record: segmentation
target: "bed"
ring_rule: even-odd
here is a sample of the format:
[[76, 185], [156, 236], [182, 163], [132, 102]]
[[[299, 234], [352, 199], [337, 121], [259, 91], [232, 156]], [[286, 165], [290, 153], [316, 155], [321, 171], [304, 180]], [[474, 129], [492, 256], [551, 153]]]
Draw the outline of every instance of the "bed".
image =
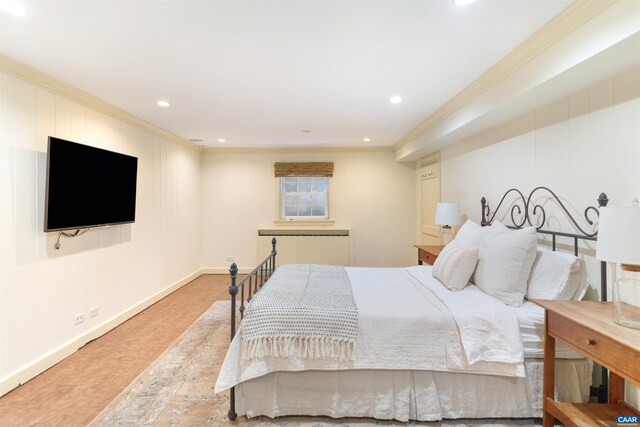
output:
[[[528, 301], [526, 296], [571, 299], [581, 299], [588, 281], [574, 269], [564, 269], [564, 283], [551, 293], [545, 283], [559, 276], [558, 269], [542, 267], [549, 259], [578, 265], [579, 240], [595, 240], [597, 232], [584, 231], [553, 191], [539, 186], [526, 197], [517, 188], [507, 191], [492, 214], [484, 197], [480, 225], [469, 220], [459, 231], [442, 261], [430, 266], [399, 268], [368, 268], [313, 265], [284, 265], [276, 268], [276, 240], [272, 240], [272, 253], [238, 284], [236, 265], [231, 265], [231, 343], [217, 379], [215, 393], [230, 390], [230, 420], [240, 414], [249, 417], [299, 415], [429, 421], [462, 418], [516, 418], [541, 417], [542, 393], [544, 309]], [[556, 393], [558, 400], [586, 402], [591, 394], [592, 363], [566, 347], [557, 346]], [[496, 258], [508, 266], [515, 253], [534, 261], [512, 274], [527, 282], [525, 292], [491, 288], [502, 279], [492, 271], [491, 250], [503, 253]], [[542, 191], [562, 209], [578, 232], [574, 233], [545, 230], [547, 213], [538, 202]], [[571, 240], [574, 255], [555, 255], [558, 237]], [[512, 223], [505, 227], [495, 216], [506, 205]], [[539, 233], [551, 238], [549, 251], [537, 246]], [[590, 227], [599, 210], [588, 206], [584, 216]], [[602, 296], [606, 298], [606, 273], [601, 273]], [[608, 202], [603, 193], [598, 200], [599, 208]], [[524, 238], [527, 242], [527, 251], [519, 249]], [[237, 331], [237, 313], [242, 321]]]

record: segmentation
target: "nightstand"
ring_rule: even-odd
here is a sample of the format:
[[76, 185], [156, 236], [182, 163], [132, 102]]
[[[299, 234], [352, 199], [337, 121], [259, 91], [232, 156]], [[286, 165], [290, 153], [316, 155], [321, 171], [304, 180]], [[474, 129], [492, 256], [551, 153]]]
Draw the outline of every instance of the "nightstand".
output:
[[425, 264], [428, 265], [433, 265], [436, 259], [440, 253], [444, 246], [434, 246], [418, 245], [414, 245], [418, 250], [418, 264], [421, 265]]
[[[611, 302], [542, 300], [532, 300], [545, 309], [545, 322], [543, 395], [544, 399], [543, 426], [553, 427], [555, 418], [567, 426], [606, 425], [617, 425], [617, 416], [640, 416], [639, 412], [624, 402], [624, 379], [640, 387], [640, 331], [618, 325], [613, 322], [613, 306]], [[555, 363], [555, 339], [562, 341], [610, 371], [609, 382], [609, 404], [587, 403], [583, 404], [554, 401]]]

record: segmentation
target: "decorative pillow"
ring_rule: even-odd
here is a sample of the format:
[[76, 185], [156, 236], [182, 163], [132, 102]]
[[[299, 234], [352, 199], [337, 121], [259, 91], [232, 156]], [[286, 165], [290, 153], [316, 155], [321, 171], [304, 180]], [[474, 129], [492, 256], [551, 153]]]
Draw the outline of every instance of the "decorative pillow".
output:
[[569, 300], [573, 299], [580, 300], [586, 291], [588, 284], [585, 264], [583, 260], [578, 258], [571, 254], [556, 252], [543, 248], [539, 247], [532, 268], [529, 278], [526, 296], [527, 299], [534, 299]]
[[488, 229], [488, 227], [483, 227], [471, 220], [467, 220], [460, 228], [456, 234], [455, 238], [452, 243], [455, 243], [458, 247], [471, 248], [478, 248], [484, 236]]
[[466, 248], [457, 246], [454, 241], [443, 248], [436, 260], [433, 267], [433, 276], [441, 282], [446, 287], [451, 290], [462, 290], [468, 283], [475, 269], [478, 259], [478, 248]]
[[493, 296], [508, 305], [517, 306], [522, 305], [527, 289], [527, 283], [536, 254], [537, 238], [535, 228], [531, 227], [515, 230], [511, 230], [495, 220], [483, 238], [479, 249], [478, 262], [474, 276], [474, 284], [488, 294]]

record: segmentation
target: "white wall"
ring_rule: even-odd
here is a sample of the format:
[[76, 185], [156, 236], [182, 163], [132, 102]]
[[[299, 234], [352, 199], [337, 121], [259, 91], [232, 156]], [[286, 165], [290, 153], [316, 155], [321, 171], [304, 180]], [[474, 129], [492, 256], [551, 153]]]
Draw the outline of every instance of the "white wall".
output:
[[[615, 77], [532, 112], [506, 124], [441, 151], [442, 185], [442, 199], [460, 203], [461, 213], [476, 221], [480, 220], [479, 198], [484, 195], [490, 202], [490, 207], [495, 208], [504, 192], [514, 186], [527, 194], [537, 186], [547, 186], [560, 196], [575, 216], [581, 219], [586, 206], [597, 205], [597, 197], [602, 191], [608, 195], [611, 205], [630, 205], [633, 197], [640, 197], [640, 68], [636, 67]], [[582, 254], [589, 264], [592, 286], [599, 282], [598, 263], [592, 258], [594, 245], [584, 245], [588, 250]], [[559, 213], [551, 211], [558, 226], [569, 232], [573, 230]], [[589, 296], [593, 299], [599, 298], [594, 287]]]
[[331, 213], [337, 227], [351, 228], [352, 249], [351, 260], [354, 266], [394, 267], [415, 264], [416, 249], [412, 246], [415, 242], [415, 173], [413, 166], [397, 163], [392, 152], [340, 152], [299, 153], [273, 152], [206, 152], [203, 156], [202, 182], [203, 196], [202, 232], [203, 236], [202, 265], [207, 268], [228, 270], [227, 256], [234, 256], [240, 269], [252, 268], [261, 254], [257, 254], [257, 229], [261, 227], [273, 227], [276, 216], [276, 180], [273, 173], [273, 164], [277, 161], [333, 161], [335, 165]]
[[[54, 93], [0, 72], [0, 395], [77, 348], [85, 342], [125, 319], [163, 293], [181, 284], [200, 270], [200, 153], [160, 138], [154, 134], [93, 110]], [[55, 136], [139, 157], [136, 223], [92, 230], [83, 236], [62, 240], [62, 249], [54, 250], [57, 233], [43, 233], [43, 213], [47, 140], [48, 135]], [[85, 322], [74, 327], [73, 316], [85, 311]], [[89, 318], [89, 309], [100, 306], [100, 315]]]

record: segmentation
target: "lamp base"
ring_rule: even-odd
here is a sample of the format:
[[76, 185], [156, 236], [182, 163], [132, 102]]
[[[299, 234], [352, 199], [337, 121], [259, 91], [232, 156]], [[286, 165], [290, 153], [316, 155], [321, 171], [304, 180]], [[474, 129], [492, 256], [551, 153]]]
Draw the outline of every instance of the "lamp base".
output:
[[614, 302], [614, 322], [623, 326], [636, 329], [640, 329], [640, 281], [634, 279], [622, 278], [615, 282], [613, 304]]
[[640, 330], [640, 320], [636, 320], [618, 319], [614, 319], [614, 322], [619, 325], [626, 327]]
[[454, 237], [452, 228], [449, 226], [443, 226], [440, 235], [441, 245], [444, 246], [452, 242], [454, 238]]

